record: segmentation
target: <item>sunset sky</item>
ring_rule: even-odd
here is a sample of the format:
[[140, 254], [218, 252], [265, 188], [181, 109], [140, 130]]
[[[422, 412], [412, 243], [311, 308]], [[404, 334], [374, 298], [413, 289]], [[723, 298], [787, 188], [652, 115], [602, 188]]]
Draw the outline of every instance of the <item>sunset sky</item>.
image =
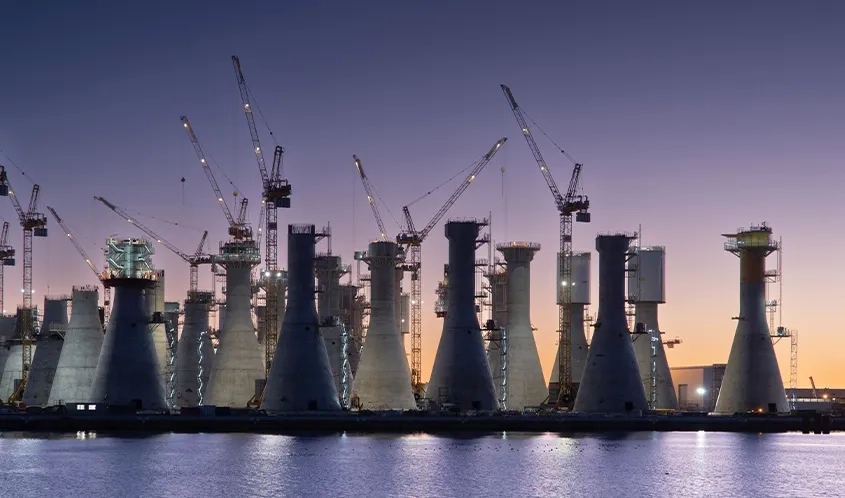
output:
[[[251, 200], [251, 220], [258, 219], [260, 182], [230, 58], [237, 54], [259, 107], [286, 152], [285, 173], [293, 186], [292, 209], [280, 211], [280, 224], [307, 222], [333, 226], [333, 250], [347, 261], [379, 234], [351, 158], [357, 153], [386, 205], [381, 211], [393, 236], [402, 207], [478, 159], [503, 135], [510, 140], [449, 213], [453, 217], [492, 217], [493, 239], [541, 242], [532, 272], [532, 314], [546, 375], [550, 371], [556, 344], [555, 265], [559, 221], [552, 199], [498, 85], [507, 84], [530, 116], [584, 166], [582, 181], [592, 205], [592, 223], [575, 225], [575, 250], [594, 250], [596, 233], [643, 229], [645, 244], [666, 245], [668, 303], [661, 308], [661, 329], [684, 342], [667, 353], [671, 366], [726, 362], [738, 313], [738, 258], [723, 251], [721, 234], [766, 220], [783, 240], [783, 325], [800, 332], [799, 385], [842, 386], [845, 376], [840, 353], [845, 346], [836, 312], [842, 305], [843, 264], [832, 254], [845, 246], [841, 220], [845, 120], [845, 3], [772, 1], [512, 2], [493, 0], [398, 2], [362, 2], [51, 2], [49, 6], [10, 1], [0, 5], [0, 52], [5, 64], [0, 89], [0, 159], [21, 199], [27, 200], [33, 181], [42, 185], [42, 208], [53, 206], [100, 265], [102, 241], [109, 235], [138, 236], [138, 232], [92, 198], [97, 195], [123, 207], [186, 252], [193, 252], [205, 228], [214, 244], [226, 237], [226, 224], [178, 118], [185, 114], [219, 169], [214, 170], [226, 195], [236, 188]], [[52, 219], [49, 238], [34, 240], [34, 298], [69, 293], [72, 285], [96, 283], [94, 276]], [[424, 336], [423, 365], [427, 380], [443, 322], [433, 314], [434, 291], [447, 255], [447, 242], [439, 225], [423, 247]], [[18, 302], [22, 267], [21, 234], [11, 202], [0, 199], [0, 216], [14, 225], [9, 239], [21, 254], [18, 265], [5, 270], [7, 311]], [[188, 286], [188, 265], [159, 245], [154, 263], [167, 271], [167, 300], [183, 300]], [[534, 131], [559, 186], [566, 187], [572, 166], [538, 130]], [[423, 226], [457, 186], [454, 182], [411, 207], [417, 226]], [[776, 345], [784, 379], [789, 378], [789, 344]], [[275, 145], [259, 117], [265, 151]], [[593, 313], [597, 312], [597, 269], [594, 265]], [[212, 282], [206, 266], [199, 283], [208, 288]], [[281, 239], [279, 261], [286, 261], [286, 245]]]

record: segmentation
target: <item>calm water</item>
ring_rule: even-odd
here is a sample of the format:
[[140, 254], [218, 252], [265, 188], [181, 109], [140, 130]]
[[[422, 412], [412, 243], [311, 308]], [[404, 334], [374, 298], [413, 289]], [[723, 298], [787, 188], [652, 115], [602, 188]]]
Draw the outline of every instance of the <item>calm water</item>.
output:
[[0, 496], [159, 497], [335, 496], [414, 497], [520, 496], [661, 497], [717, 496], [722, 497], [791, 497], [844, 496], [845, 435], [748, 435], [703, 433], [641, 433], [612, 436], [505, 435], [459, 438], [432, 436], [331, 436], [307, 437], [248, 435], [170, 435], [121, 438], [98, 436], [46, 436], [9, 433], [0, 438]]

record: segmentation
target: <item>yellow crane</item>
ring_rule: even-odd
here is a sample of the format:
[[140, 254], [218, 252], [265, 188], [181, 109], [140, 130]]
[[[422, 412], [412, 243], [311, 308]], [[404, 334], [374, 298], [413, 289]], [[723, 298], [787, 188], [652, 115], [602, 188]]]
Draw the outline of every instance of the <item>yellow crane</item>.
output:
[[24, 248], [23, 293], [23, 302], [20, 319], [18, 323], [19, 331], [22, 347], [22, 366], [21, 381], [7, 401], [11, 403], [20, 401], [27, 381], [32, 359], [32, 349], [35, 327], [32, 300], [32, 278], [33, 270], [32, 251], [33, 237], [47, 237], [47, 220], [45, 215], [37, 211], [37, 206], [40, 189], [38, 184], [34, 185], [26, 212], [24, 211], [8, 179], [5, 168], [0, 164], [0, 195], [10, 197], [19, 218], [20, 224], [23, 230]]

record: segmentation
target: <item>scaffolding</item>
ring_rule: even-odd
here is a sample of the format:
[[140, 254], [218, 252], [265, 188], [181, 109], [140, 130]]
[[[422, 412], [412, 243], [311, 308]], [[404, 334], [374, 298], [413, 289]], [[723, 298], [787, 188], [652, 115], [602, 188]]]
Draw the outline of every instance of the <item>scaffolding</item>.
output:
[[[798, 332], [784, 327], [782, 322], [783, 300], [783, 285], [782, 262], [783, 247], [782, 238], [778, 239], [777, 247], [776, 268], [765, 272], [765, 303], [768, 321], [769, 333], [774, 346], [784, 338], [790, 338], [790, 371], [789, 384], [793, 394], [791, 402], [794, 409], [795, 393], [798, 380]], [[770, 284], [777, 284], [776, 296], [771, 299]]]

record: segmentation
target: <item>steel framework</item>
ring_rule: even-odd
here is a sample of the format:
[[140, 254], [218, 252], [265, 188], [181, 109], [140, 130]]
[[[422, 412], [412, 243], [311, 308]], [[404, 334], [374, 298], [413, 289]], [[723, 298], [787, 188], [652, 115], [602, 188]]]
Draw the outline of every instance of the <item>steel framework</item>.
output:
[[9, 226], [9, 222], [4, 222], [2, 228], [2, 233], [0, 233], [0, 313], [5, 313], [4, 300], [4, 266], [13, 266], [15, 263], [15, 250], [7, 241]]

